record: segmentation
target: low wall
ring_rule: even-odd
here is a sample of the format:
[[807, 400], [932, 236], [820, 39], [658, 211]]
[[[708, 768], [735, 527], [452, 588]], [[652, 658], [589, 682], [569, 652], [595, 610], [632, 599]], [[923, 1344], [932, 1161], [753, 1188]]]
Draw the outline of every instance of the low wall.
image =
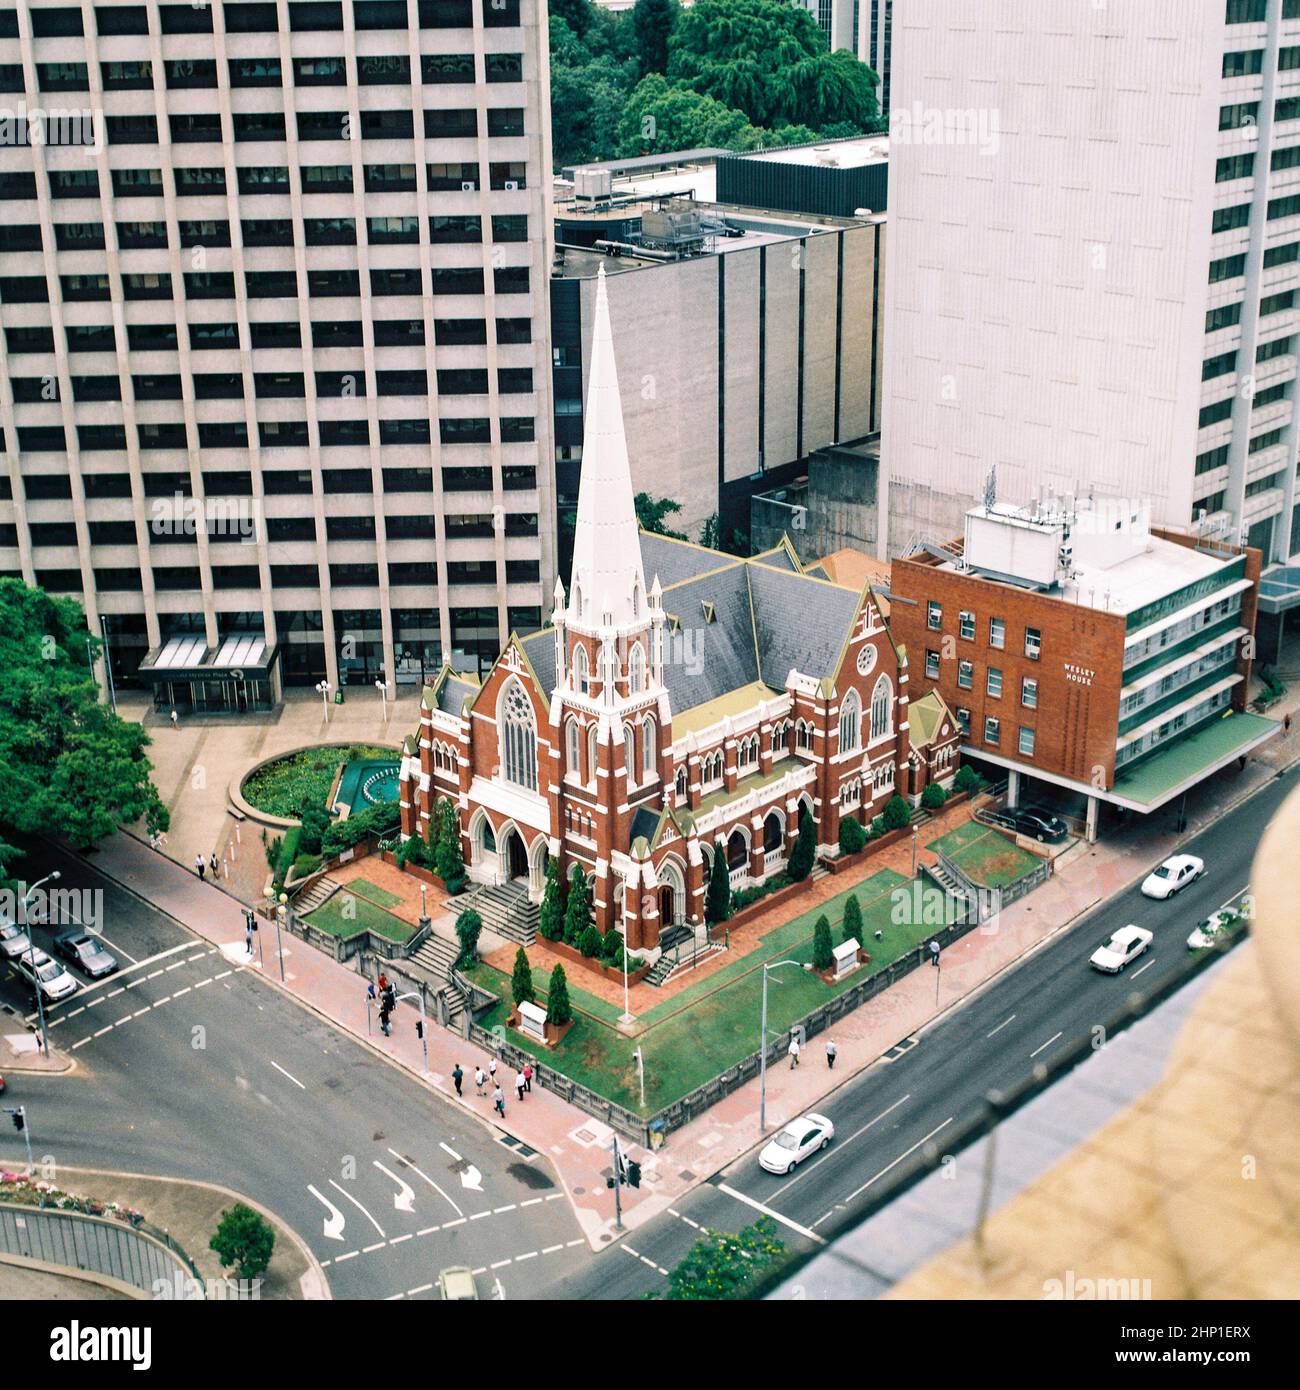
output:
[[[605, 965], [595, 957], [584, 957], [581, 952], [565, 943], [539, 938], [546, 947], [562, 957], [591, 971], [602, 975], [621, 984], [624, 978], [622, 970]], [[629, 986], [641, 982], [653, 967], [648, 963], [634, 971], [629, 971], [627, 977]]]

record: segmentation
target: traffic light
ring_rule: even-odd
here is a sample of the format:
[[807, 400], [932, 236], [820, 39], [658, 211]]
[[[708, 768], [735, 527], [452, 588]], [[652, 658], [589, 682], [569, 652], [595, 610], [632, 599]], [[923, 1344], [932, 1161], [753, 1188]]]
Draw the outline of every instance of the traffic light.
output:
[[16, 1131], [23, 1131], [25, 1128], [25, 1117], [21, 1109], [12, 1112], [13, 1125]]
[[422, 1019], [417, 1019], [415, 1023], [417, 1038], [422, 1040], [424, 1036], [424, 1024]]
[[641, 1181], [641, 1167], [639, 1163], [632, 1161], [628, 1161], [626, 1165], [627, 1183], [634, 1188], [639, 1188]]

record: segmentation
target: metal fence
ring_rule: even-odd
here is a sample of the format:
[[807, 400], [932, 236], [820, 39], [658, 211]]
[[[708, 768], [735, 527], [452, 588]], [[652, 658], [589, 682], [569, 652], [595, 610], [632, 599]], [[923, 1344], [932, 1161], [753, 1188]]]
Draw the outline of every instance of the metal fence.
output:
[[176, 1286], [178, 1275], [183, 1282], [200, 1278], [194, 1266], [164, 1233], [158, 1236], [120, 1222], [74, 1212], [0, 1203], [0, 1252], [61, 1267], [106, 1275], [152, 1294], [160, 1281], [170, 1289]]

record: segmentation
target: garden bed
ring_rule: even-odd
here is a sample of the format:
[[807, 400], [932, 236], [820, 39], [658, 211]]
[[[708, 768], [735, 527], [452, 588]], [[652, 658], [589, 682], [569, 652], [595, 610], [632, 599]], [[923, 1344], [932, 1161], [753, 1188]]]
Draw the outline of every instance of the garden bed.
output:
[[256, 812], [282, 819], [296, 819], [302, 806], [309, 801], [324, 807], [341, 765], [357, 759], [394, 760], [394, 750], [366, 744], [322, 744], [275, 756], [256, 765], [243, 778], [239, 788], [243, 800]]
[[[622, 984], [624, 976], [622, 970], [605, 964], [599, 957], [587, 957], [571, 946], [558, 940], [553, 941], [539, 936], [538, 941], [563, 959], [573, 962]], [[634, 971], [630, 969], [627, 976], [629, 986], [637, 984], [649, 974], [652, 966], [647, 963]]]

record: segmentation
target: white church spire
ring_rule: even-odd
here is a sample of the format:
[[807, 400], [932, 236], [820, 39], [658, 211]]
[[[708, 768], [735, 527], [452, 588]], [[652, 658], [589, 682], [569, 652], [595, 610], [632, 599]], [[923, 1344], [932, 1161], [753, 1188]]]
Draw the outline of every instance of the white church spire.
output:
[[603, 263], [598, 273], [594, 322], [568, 620], [587, 628], [629, 628], [645, 622], [646, 599], [641, 552], [613, 346]]

